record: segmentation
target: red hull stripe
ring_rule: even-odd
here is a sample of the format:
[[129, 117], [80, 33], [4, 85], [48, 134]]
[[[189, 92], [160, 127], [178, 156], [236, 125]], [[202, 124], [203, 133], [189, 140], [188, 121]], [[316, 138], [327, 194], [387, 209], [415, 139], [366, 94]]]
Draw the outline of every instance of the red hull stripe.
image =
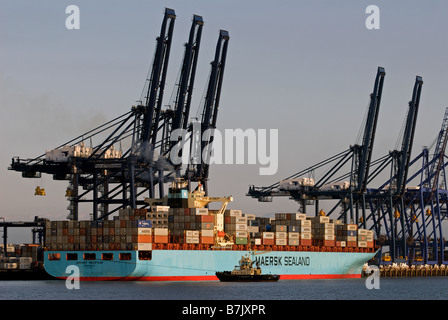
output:
[[[119, 281], [218, 281], [217, 277], [213, 275], [209, 275], [205, 276], [165, 276], [143, 277], [81, 277], [80, 280], [83, 281], [108, 281], [112, 280]], [[280, 280], [293, 280], [316, 279], [342, 279], [361, 278], [361, 274], [308, 274], [310, 275], [302, 274], [291, 275], [280, 275]], [[60, 279], [66, 279], [65, 277]]]

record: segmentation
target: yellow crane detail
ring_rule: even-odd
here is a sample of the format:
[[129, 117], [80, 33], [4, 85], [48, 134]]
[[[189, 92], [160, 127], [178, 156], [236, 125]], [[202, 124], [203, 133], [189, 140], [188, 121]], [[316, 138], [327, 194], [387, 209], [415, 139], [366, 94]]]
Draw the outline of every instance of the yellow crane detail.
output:
[[44, 196], [46, 195], [45, 190], [46, 189], [39, 187], [41, 186], [37, 186], [35, 189], [35, 193], [34, 195]]

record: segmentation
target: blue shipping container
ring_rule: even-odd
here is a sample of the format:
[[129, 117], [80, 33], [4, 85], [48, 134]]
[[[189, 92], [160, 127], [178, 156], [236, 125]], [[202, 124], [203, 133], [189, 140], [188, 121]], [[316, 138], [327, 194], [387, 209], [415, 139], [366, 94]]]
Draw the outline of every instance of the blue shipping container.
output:
[[152, 224], [150, 220], [138, 220], [138, 227], [141, 228], [151, 228], [152, 226]]

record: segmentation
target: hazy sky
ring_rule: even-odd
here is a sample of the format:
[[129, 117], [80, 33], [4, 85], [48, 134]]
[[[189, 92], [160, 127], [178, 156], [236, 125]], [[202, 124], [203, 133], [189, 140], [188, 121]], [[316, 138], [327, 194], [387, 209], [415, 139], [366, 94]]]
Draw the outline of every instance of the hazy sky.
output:
[[[195, 115], [203, 94], [220, 29], [229, 30], [230, 39], [218, 121], [219, 129], [232, 128], [279, 129], [279, 169], [275, 176], [259, 176], [258, 165], [216, 165], [211, 168], [210, 194], [215, 195], [233, 195], [236, 201], [228, 207], [241, 208], [244, 212], [267, 216], [277, 212], [295, 212], [297, 204], [287, 199], [276, 199], [272, 204], [260, 203], [245, 196], [249, 184], [268, 185], [342, 151], [354, 144], [364, 116], [378, 66], [385, 67], [386, 76], [374, 150], [374, 158], [382, 156], [395, 147], [411, 96], [416, 74], [422, 76], [424, 81], [413, 154], [417, 155], [423, 146], [431, 144], [439, 131], [447, 104], [448, 66], [448, 48], [446, 18], [448, 11], [448, 1], [261, 1], [198, 1], [0, 1], [0, 101], [1, 105], [0, 202], [0, 215], [8, 220], [32, 220], [35, 215], [52, 219], [66, 219], [68, 202], [64, 198], [67, 182], [55, 182], [48, 176], [38, 180], [22, 179], [19, 173], [7, 170], [13, 156], [34, 157], [92, 128], [128, 111], [140, 96], [154, 53], [156, 37], [159, 33], [165, 6], [174, 9], [177, 15], [175, 26], [164, 102], [168, 102], [178, 73], [193, 14], [201, 15], [205, 21], [191, 115]], [[73, 4], [80, 8], [80, 30], [67, 30], [65, 8]], [[364, 12], [371, 3], [380, 8], [380, 30], [367, 30], [365, 23], [369, 15]], [[47, 197], [34, 197], [34, 189], [39, 184], [47, 189]]]

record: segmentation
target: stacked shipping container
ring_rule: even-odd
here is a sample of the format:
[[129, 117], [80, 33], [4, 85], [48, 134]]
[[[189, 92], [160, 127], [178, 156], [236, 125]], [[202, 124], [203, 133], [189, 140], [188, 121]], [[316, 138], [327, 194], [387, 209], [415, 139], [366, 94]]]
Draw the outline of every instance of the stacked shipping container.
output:
[[357, 245], [357, 225], [353, 224], [338, 224], [335, 226], [336, 234], [336, 240], [339, 245], [343, 247], [356, 247]]
[[244, 216], [241, 210], [226, 210], [224, 214], [224, 231], [229, 235], [233, 237], [235, 244], [240, 245], [244, 245], [248, 244], [248, 236], [249, 238], [248, 229], [248, 220], [246, 216]]
[[210, 214], [209, 210], [206, 208], [170, 208], [168, 218], [168, 229], [171, 236], [172, 236], [176, 243], [196, 244], [200, 243], [205, 244], [214, 244], [214, 216]]
[[[114, 220], [94, 221], [57, 221], [47, 222], [46, 231], [46, 242], [47, 250], [152, 250], [152, 243], [203, 244], [214, 245], [216, 232], [215, 228], [217, 211], [204, 208], [171, 208], [167, 206], [154, 206], [150, 211], [143, 209], [121, 209], [118, 216]], [[233, 239], [234, 244], [239, 245], [255, 244], [253, 245], [302, 246], [352, 247], [373, 248], [373, 231], [363, 229], [357, 230], [357, 226], [353, 224], [344, 224], [339, 220], [334, 221], [325, 216], [308, 217], [302, 213], [275, 213], [275, 219], [260, 217], [250, 214], [245, 214], [240, 210], [226, 210], [224, 214], [224, 232]]]

